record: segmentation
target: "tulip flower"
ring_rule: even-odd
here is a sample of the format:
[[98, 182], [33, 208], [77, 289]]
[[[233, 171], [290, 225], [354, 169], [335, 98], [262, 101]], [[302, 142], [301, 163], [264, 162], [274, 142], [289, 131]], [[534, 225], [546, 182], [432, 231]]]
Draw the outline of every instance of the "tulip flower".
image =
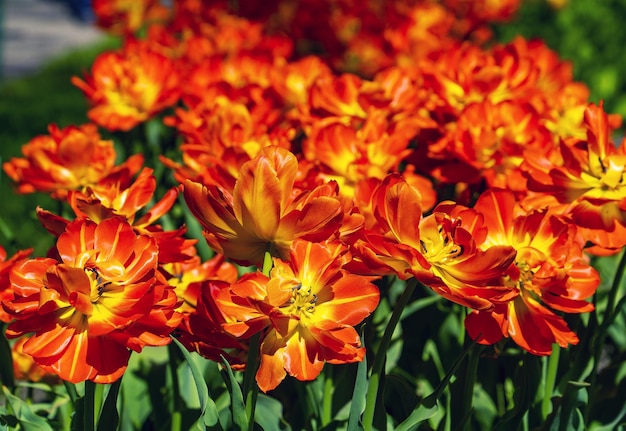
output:
[[516, 250], [515, 261], [501, 277], [502, 284], [516, 290], [518, 294], [510, 300], [502, 301], [491, 310], [478, 310], [467, 316], [465, 324], [471, 337], [482, 344], [492, 344], [507, 336], [525, 350], [538, 355], [549, 355], [552, 351], [553, 342], [563, 347], [578, 343], [578, 337], [568, 326], [560, 313], [580, 313], [593, 311], [594, 306], [586, 300], [593, 295], [599, 284], [599, 275], [589, 264], [582, 253], [582, 247], [574, 225], [567, 223], [545, 210], [532, 210], [525, 214], [516, 203], [512, 192], [503, 190], [490, 190], [481, 195], [474, 208], [484, 216], [488, 232], [485, 243], [491, 245], [508, 245]]
[[336, 364], [356, 362], [362, 360], [365, 352], [354, 326], [362, 322], [377, 306], [379, 299], [378, 289], [371, 282], [372, 278], [352, 274], [341, 268], [349, 258], [346, 247], [336, 244], [318, 244], [296, 239], [292, 244], [288, 262], [275, 257], [274, 266], [269, 277], [258, 272], [246, 274], [237, 282], [217, 293], [216, 303], [226, 319], [225, 330], [238, 337], [246, 337], [264, 330], [261, 345], [261, 364], [255, 377], [260, 389], [266, 392], [277, 387], [288, 374], [300, 380], [313, 380], [319, 375], [325, 362]]
[[32, 332], [22, 351], [30, 356], [45, 370], [73, 383], [89, 380], [99, 383], [110, 383], [120, 378], [127, 366], [131, 350], [140, 351], [145, 345], [164, 345], [169, 343], [168, 335], [178, 324], [181, 316], [175, 312], [178, 302], [173, 290], [157, 271], [158, 259], [158, 247], [153, 237], [136, 234], [125, 219], [118, 217], [104, 219], [99, 225], [82, 217], [68, 224], [64, 233], [59, 236], [56, 247], [59, 260], [49, 257], [18, 261], [13, 268], [10, 277], [14, 292], [14, 299], [4, 303], [5, 310], [15, 319], [7, 329], [7, 337], [14, 338]]

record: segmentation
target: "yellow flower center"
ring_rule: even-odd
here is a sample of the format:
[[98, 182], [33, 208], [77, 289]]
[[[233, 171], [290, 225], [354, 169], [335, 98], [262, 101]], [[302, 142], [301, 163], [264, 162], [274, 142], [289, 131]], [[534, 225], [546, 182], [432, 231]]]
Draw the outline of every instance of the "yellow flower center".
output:
[[529, 296], [540, 302], [541, 300], [541, 292], [534, 279], [537, 268], [533, 268], [527, 261], [516, 261], [515, 264], [519, 272], [513, 277], [508, 275], [503, 278], [504, 285], [517, 289], [522, 296]]
[[607, 200], [622, 200], [626, 194], [626, 183], [624, 180], [626, 157], [613, 155], [604, 159], [598, 158], [590, 158], [589, 172], [583, 171], [580, 176], [580, 180], [590, 187], [584, 195], [588, 198], [595, 198]]
[[317, 294], [312, 293], [311, 286], [303, 286], [300, 284], [292, 288], [292, 295], [287, 305], [284, 309], [285, 313], [300, 318], [305, 317], [309, 317], [314, 313], [316, 304], [318, 300]]
[[624, 169], [624, 165], [617, 165], [613, 160], [609, 159], [606, 164], [605, 164], [600, 161], [603, 173], [601, 180], [603, 184], [602, 187], [606, 190], [613, 190], [617, 188], [623, 184]]
[[[97, 268], [90, 266], [82, 268], [72, 268], [65, 273], [64, 280], [67, 284], [66, 287], [69, 291], [67, 302], [63, 301], [58, 302], [59, 306], [65, 310], [60, 319], [67, 320], [68, 324], [77, 327], [82, 327], [87, 324], [87, 319], [91, 319], [95, 312], [98, 306], [102, 304], [102, 300], [106, 298], [107, 292], [112, 292], [120, 286], [102, 278]], [[85, 278], [80, 272], [84, 272]]]
[[[438, 234], [429, 236], [423, 235], [420, 239], [420, 244], [422, 253], [427, 260], [432, 264], [437, 263], [444, 263], [463, 254], [463, 246], [454, 242], [451, 231], [444, 231], [443, 226], [439, 225], [437, 229]], [[461, 220], [457, 220], [455, 224], [460, 225]]]
[[89, 278], [91, 286], [90, 293], [91, 291], [90, 297], [91, 303], [94, 304], [98, 303], [107, 290], [112, 284], [112, 282], [104, 280], [100, 275], [96, 268], [85, 268], [85, 271]]

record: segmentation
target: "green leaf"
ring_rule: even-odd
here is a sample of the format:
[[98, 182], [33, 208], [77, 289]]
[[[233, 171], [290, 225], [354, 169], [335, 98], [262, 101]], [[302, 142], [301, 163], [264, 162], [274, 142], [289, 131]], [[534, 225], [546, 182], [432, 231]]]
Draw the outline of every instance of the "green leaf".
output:
[[561, 431], [570, 430], [583, 430], [585, 425], [582, 414], [578, 408], [585, 406], [588, 402], [588, 391], [589, 383], [577, 381], [569, 381], [560, 407], [560, 413], [557, 417], [550, 430], [557, 430]]
[[[456, 360], [452, 366], [441, 380], [439, 384], [429, 396], [423, 399], [407, 418], [396, 427], [396, 430], [400, 430], [405, 431], [414, 430], [422, 423], [436, 415], [438, 411], [439, 399], [443, 394], [460, 365], [471, 350], [479, 348], [478, 344], [472, 344], [466, 348]], [[436, 352], [436, 346], [433, 350]]]
[[9, 406], [13, 413], [6, 416], [14, 418], [21, 427], [22, 431], [53, 431], [50, 425], [46, 420], [46, 419], [38, 415], [32, 411], [27, 403], [12, 394], [6, 386], [3, 386], [3, 392], [6, 398], [7, 405]]
[[71, 431], [85, 431], [84, 421], [85, 401], [84, 396], [81, 396], [75, 400], [74, 407], [74, 411], [72, 415], [71, 422]]
[[232, 419], [234, 430], [248, 430], [249, 420], [246, 413], [245, 404], [242, 391], [239, 383], [236, 379], [227, 360], [222, 355], [222, 364], [224, 368], [222, 370], [222, 376], [226, 384], [231, 397], [231, 407]]
[[408, 417], [395, 428], [396, 431], [411, 431], [417, 429], [418, 426], [432, 417], [437, 413], [438, 407], [438, 402], [429, 407], [423, 404], [419, 404]]
[[480, 383], [474, 386], [474, 394], [473, 409], [475, 413], [474, 416], [477, 422], [481, 425], [482, 429], [491, 429], [494, 421], [497, 416], [497, 409], [493, 400], [482, 386]]
[[427, 397], [423, 399], [421, 403], [427, 406], [427, 407], [431, 407], [437, 404], [439, 399], [449, 384], [456, 371], [465, 358], [469, 353], [471, 349], [479, 348], [477, 344], [472, 344], [466, 348], [456, 360], [452, 366], [446, 374], [441, 380], [437, 387], [432, 394]]
[[201, 407], [201, 413], [199, 421], [197, 422], [199, 430], [203, 430], [202, 425], [209, 427], [212, 429], [223, 430], [219, 422], [219, 416], [217, 408], [213, 400], [210, 398], [207, 386], [202, 374], [194, 362], [190, 354], [187, 350], [177, 339], [172, 337], [172, 341], [179, 347], [192, 373], [197, 389]]
[[0, 382], [7, 387], [12, 388], [15, 386], [13, 370], [13, 363], [11, 351], [11, 348], [5, 334], [6, 324], [2, 324], [2, 333], [0, 336]]
[[514, 407], [503, 416], [493, 429], [495, 431], [506, 430], [520, 423], [530, 408], [533, 403], [542, 379], [541, 373], [540, 358], [530, 355], [525, 355], [522, 366], [517, 374], [516, 383], [516, 390], [514, 403]]
[[122, 379], [120, 379], [109, 386], [106, 398], [101, 410], [98, 422], [97, 429], [99, 431], [105, 431], [117, 429], [119, 422], [119, 414], [117, 408], [117, 400]]
[[613, 431], [618, 429], [618, 423], [619, 425], [626, 414], [626, 404], [624, 404], [620, 411], [616, 416], [614, 420], [609, 423], [605, 425], [601, 425], [593, 424], [590, 427], [590, 431]]
[[[359, 419], [365, 408], [366, 402], [366, 397], [368, 388], [367, 369], [367, 361], [365, 355], [363, 360], [358, 364], [352, 399], [348, 421], [347, 431], [360, 431], [362, 428], [359, 422]], [[365, 347], [363, 333], [363, 328], [362, 330], [361, 338], [363, 347]]]
[[283, 418], [283, 406], [281, 402], [264, 394], [258, 394], [255, 416], [255, 422], [264, 430], [272, 430], [291, 431], [291, 427], [287, 424]]
[[401, 321], [413, 314], [433, 304], [441, 301], [444, 297], [434, 294], [432, 296], [428, 296], [424, 298], [419, 299], [410, 303], [403, 309], [402, 314], [400, 319]]
[[164, 394], [160, 393], [161, 404], [157, 405], [152, 402], [157, 396], [155, 392], [159, 392], [157, 388], [164, 384], [165, 365], [154, 361], [151, 357], [156, 351], [165, 352], [162, 348], [143, 349], [140, 354], [132, 354], [126, 371], [124, 375], [118, 396], [119, 400], [120, 429], [141, 429], [147, 420], [159, 421], [158, 417], [150, 415], [156, 411], [164, 411], [160, 406], [166, 406]]
[[[566, 430], [569, 431], [586, 431], [587, 429], [582, 413], [577, 407], [568, 417], [565, 422], [561, 422], [561, 418], [557, 417], [550, 427], [550, 431]], [[611, 428], [612, 431], [616, 428]]]

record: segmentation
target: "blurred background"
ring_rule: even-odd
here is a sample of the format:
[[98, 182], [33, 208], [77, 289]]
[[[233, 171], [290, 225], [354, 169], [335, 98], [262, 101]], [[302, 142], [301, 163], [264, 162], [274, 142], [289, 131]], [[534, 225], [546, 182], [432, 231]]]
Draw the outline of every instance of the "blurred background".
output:
[[33, 73], [53, 58], [69, 53], [73, 49], [90, 45], [103, 37], [102, 33], [92, 25], [93, 17], [88, 0], [0, 0], [0, 16], [2, 20], [2, 31], [0, 36], [2, 52], [2, 65], [1, 72], [3, 80], [19, 77]]
[[[37, 135], [47, 133], [47, 124], [54, 122], [66, 126], [70, 124], [81, 124], [87, 121], [86, 112], [87, 104], [81, 92], [73, 87], [70, 81], [71, 75], [80, 75], [87, 70], [99, 52], [115, 46], [115, 42], [92, 25], [92, 17], [70, 0], [0, 0], [0, 163], [19, 155], [21, 146]], [[0, 244], [10, 252], [28, 247], [28, 238], [48, 238], [35, 219], [35, 209], [37, 205], [54, 210], [57, 204], [42, 194], [17, 196], [12, 193], [12, 185], [5, 174], [0, 173], [0, 196], [4, 197], [0, 204]], [[44, 240], [37, 251], [44, 251], [49, 242]], [[29, 213], [24, 217], [24, 208], [30, 208]]]
[[513, 22], [496, 27], [496, 33], [499, 40], [508, 41], [518, 34], [531, 38], [539, 38], [544, 40], [548, 46], [558, 52], [561, 58], [571, 61], [574, 67], [575, 80], [584, 82], [591, 89], [591, 101], [596, 102], [604, 99], [606, 112], [618, 113], [626, 118], [626, 24], [626, 0], [522, 0], [518, 15]]

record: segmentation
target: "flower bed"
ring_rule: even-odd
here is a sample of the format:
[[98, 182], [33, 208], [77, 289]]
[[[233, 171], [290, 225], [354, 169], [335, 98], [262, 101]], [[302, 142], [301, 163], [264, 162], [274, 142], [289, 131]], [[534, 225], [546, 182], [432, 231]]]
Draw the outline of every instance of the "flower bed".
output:
[[3, 168], [19, 194], [44, 193], [59, 202], [58, 208], [32, 208], [55, 244], [44, 256], [32, 256], [32, 249], [0, 254], [2, 319], [7, 325], [1, 369], [5, 400], [0, 416], [7, 425], [45, 429], [366, 429], [588, 429], [617, 426], [626, 412], [620, 401], [623, 309], [622, 275], [626, 265], [625, 146], [611, 139], [622, 119], [591, 100], [586, 85], [573, 79], [572, 67], [538, 39], [494, 43], [490, 23], [511, 19], [519, 2], [470, 2], [461, 0], [394, 2], [285, 1], [273, 3], [176, 1], [170, 10], [156, 1], [136, 2], [136, 9], [124, 9], [123, 2], [93, 1], [98, 24], [123, 40], [121, 48], [101, 53], [84, 76], [71, 79], [89, 101], [89, 123], [60, 127], [51, 122], [47, 134], [34, 137]]

